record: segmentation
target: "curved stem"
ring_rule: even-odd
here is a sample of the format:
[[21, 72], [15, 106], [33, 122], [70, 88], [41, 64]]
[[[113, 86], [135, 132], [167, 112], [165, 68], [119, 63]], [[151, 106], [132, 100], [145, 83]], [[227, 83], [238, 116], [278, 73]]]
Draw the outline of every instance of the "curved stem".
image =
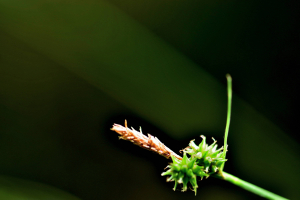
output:
[[[227, 141], [229, 130], [231, 114], [231, 110], [232, 94], [232, 79], [230, 75], [228, 74], [226, 74], [227, 82], [228, 98], [227, 116], [227, 118], [225, 131], [224, 140], [224, 144], [223, 159], [227, 158], [226, 157], [227, 147]], [[221, 173], [222, 172], [224, 168], [225, 163], [224, 161], [220, 168]]]
[[223, 172], [220, 173], [222, 174], [216, 175], [214, 177], [228, 181], [244, 189], [256, 194], [260, 196], [268, 199], [279, 200], [288, 200], [285, 198], [280, 196], [266, 190], [255, 185], [245, 181], [241, 179], [223, 171]]

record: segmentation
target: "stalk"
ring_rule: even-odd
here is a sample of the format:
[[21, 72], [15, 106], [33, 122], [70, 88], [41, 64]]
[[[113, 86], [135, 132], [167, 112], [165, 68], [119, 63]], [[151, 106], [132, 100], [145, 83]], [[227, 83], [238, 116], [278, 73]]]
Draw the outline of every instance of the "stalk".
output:
[[[228, 97], [227, 114], [226, 126], [225, 130], [224, 139], [224, 144], [223, 159], [227, 158], [226, 157], [227, 147], [227, 140], [229, 131], [231, 115], [231, 111], [232, 95], [232, 79], [230, 75], [228, 74], [226, 74], [227, 82]], [[222, 172], [224, 168], [225, 162], [221, 165], [220, 170]]]
[[215, 175], [214, 177], [228, 181], [244, 189], [260, 196], [268, 199], [277, 200], [287, 200], [287, 198], [282, 197], [278, 195], [264, 189], [255, 185], [245, 181], [237, 177], [223, 171], [222, 174], [223, 175]]
[[[222, 179], [230, 182], [244, 189], [256, 194], [260, 196], [268, 199], [281, 200], [286, 200], [286, 198], [280, 196], [273, 193], [241, 179], [223, 171], [225, 163], [224, 161], [222, 165], [221, 165], [219, 173], [213, 177]], [[226, 76], [227, 80], [228, 100], [228, 105], [226, 125], [224, 139], [224, 146], [223, 159], [227, 158], [226, 157], [227, 147], [227, 141], [229, 130], [231, 115], [232, 92], [232, 79], [231, 77], [228, 73]]]

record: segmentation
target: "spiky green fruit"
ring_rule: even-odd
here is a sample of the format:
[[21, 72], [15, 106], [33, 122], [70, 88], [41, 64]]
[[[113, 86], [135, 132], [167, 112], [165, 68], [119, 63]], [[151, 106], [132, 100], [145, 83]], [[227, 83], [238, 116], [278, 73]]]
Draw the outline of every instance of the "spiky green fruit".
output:
[[193, 189], [196, 193], [198, 187], [197, 182], [197, 174], [199, 175], [203, 173], [203, 168], [199, 167], [200, 166], [195, 165], [196, 158], [189, 159], [186, 154], [185, 152], [182, 160], [180, 160], [172, 156], [173, 163], [172, 163], [168, 166], [169, 170], [165, 171], [167, 172], [162, 173], [162, 176], [169, 176], [167, 180], [168, 181], [175, 181], [174, 189], [175, 191], [178, 184], [182, 184], [182, 191], [186, 191], [189, 183], [192, 185]]
[[178, 184], [182, 184], [182, 191], [186, 191], [188, 187], [188, 183], [189, 183], [193, 186], [192, 187], [196, 195], [197, 187], [198, 189], [197, 180], [196, 176], [207, 176], [209, 175], [204, 173], [204, 168], [196, 165], [196, 158], [188, 158], [186, 153], [185, 152], [182, 160], [180, 160], [172, 156], [173, 163], [172, 163], [168, 166], [169, 170], [165, 171], [167, 172], [162, 173], [162, 176], [169, 176], [167, 180], [168, 181], [175, 181], [175, 185], [173, 189], [176, 190], [176, 188]]
[[222, 147], [218, 149], [217, 148], [216, 140], [212, 139], [215, 141], [210, 145], [209, 146], [206, 142], [206, 137], [202, 135], [201, 137], [203, 138], [202, 142], [198, 145], [195, 144], [193, 140], [190, 142], [189, 147], [188, 147], [183, 151], [188, 154], [193, 158], [196, 158], [196, 164], [200, 166], [204, 166], [204, 170], [208, 173], [216, 173], [222, 164], [222, 163], [226, 161], [226, 159], [223, 159], [223, 147]]
[[176, 157], [172, 156], [172, 163], [167, 167], [170, 169], [163, 173], [162, 172], [162, 176], [169, 176], [166, 181], [175, 181], [174, 189], [175, 191], [178, 184], [182, 184], [182, 191], [186, 191], [188, 183], [190, 183], [196, 195], [198, 186], [197, 183], [197, 177], [203, 178], [204, 177], [208, 178], [212, 174], [217, 173], [221, 166], [227, 159], [223, 159], [223, 147], [217, 149], [217, 145], [215, 140], [211, 145], [207, 145], [205, 136], [200, 136], [203, 138], [202, 142], [198, 145], [195, 144], [193, 140], [189, 143], [189, 147], [183, 150], [184, 154], [182, 160], [177, 159]]

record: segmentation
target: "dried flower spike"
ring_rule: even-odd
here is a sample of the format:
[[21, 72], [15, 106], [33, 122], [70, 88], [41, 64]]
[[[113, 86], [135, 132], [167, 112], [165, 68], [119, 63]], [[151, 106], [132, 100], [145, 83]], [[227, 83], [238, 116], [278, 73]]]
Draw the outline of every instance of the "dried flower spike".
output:
[[140, 131], [136, 131], [133, 127], [131, 129], [127, 127], [127, 122], [125, 119], [125, 127], [121, 125], [115, 123], [111, 129], [121, 135], [118, 138], [130, 141], [136, 145], [148, 150], [153, 151], [167, 158], [167, 159], [171, 159], [171, 156], [173, 156], [180, 160], [182, 159], [182, 158], [167, 147], [162, 143], [159, 140], [159, 139], [149, 134], [148, 133], [148, 137], [143, 134], [140, 127]]

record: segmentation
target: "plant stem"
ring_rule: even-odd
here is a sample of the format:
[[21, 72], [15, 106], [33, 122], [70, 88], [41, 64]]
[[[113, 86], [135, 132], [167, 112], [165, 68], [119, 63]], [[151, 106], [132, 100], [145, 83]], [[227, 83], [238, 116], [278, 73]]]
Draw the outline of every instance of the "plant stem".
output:
[[265, 198], [275, 200], [288, 200], [285, 198], [280, 196], [266, 190], [255, 185], [245, 181], [241, 179], [223, 171], [219, 174], [218, 175], [214, 175], [214, 177], [228, 181], [242, 188], [258, 195]]
[[[232, 175], [223, 171], [225, 163], [225, 161], [220, 168], [220, 170], [218, 174], [214, 175], [213, 176], [230, 182], [242, 188], [258, 195], [264, 197], [268, 199], [282, 200], [286, 200], [286, 198], [280, 196], [266, 190], [255, 185], [240, 179], [239, 178]], [[229, 130], [231, 114], [232, 93], [232, 79], [231, 77], [228, 73], [226, 76], [227, 80], [228, 100], [226, 128], [225, 127], [224, 144], [223, 159], [227, 158], [226, 157], [227, 147], [227, 141]]]
[[[226, 157], [227, 147], [227, 141], [229, 130], [231, 115], [231, 111], [232, 93], [232, 79], [230, 75], [228, 74], [226, 74], [227, 82], [228, 98], [227, 115], [226, 125], [224, 139], [224, 144], [223, 159], [227, 158]], [[221, 165], [220, 170], [222, 172], [224, 168], [225, 162]]]

